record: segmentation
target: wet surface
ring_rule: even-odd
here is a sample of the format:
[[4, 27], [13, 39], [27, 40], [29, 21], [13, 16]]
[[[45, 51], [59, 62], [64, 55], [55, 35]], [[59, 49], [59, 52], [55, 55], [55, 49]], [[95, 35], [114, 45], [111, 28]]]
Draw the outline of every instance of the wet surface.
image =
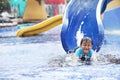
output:
[[[57, 27], [54, 28], [50, 30], [40, 34], [36, 36], [28, 37], [16, 37], [16, 33], [19, 28], [15, 26], [15, 27], [0, 28], [0, 80], [120, 80], [120, 64], [116, 64], [113, 59], [113, 57], [119, 61], [120, 55], [119, 53], [120, 47], [119, 45], [120, 39], [119, 40], [120, 35], [106, 35], [105, 38], [106, 40], [103, 45], [101, 51], [97, 54], [100, 54], [100, 58], [104, 61], [101, 61], [105, 64], [92, 65], [88, 65], [74, 66], [76, 65], [68, 66], [61, 66], [59, 65], [63, 65], [66, 54], [62, 47], [61, 41], [60, 40], [60, 36], [61, 26]], [[113, 62], [108, 61], [112, 58]], [[110, 62], [108, 64], [104, 63], [106, 62]], [[47, 64], [50, 62], [52, 64]], [[54, 66], [49, 66], [52, 65]]]

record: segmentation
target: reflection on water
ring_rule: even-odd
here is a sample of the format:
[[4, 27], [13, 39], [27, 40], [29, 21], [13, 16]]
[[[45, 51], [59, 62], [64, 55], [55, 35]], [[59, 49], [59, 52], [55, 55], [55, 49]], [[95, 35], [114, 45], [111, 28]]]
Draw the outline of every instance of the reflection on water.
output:
[[[108, 64], [96, 65], [91, 65], [71, 66], [67, 66], [61, 67], [59, 66], [63, 65], [66, 54], [63, 49], [60, 40], [60, 34], [61, 26], [56, 27], [51, 30], [40, 34], [41, 35], [31, 37], [27, 37], [19, 38], [21, 37], [16, 37], [16, 32], [18, 29], [15, 25], [14, 27], [0, 28], [0, 80], [120, 80], [120, 66], [119, 64], [115, 64], [114, 60], [113, 59], [118, 59], [118, 63], [119, 61], [120, 56], [119, 52], [120, 48], [119, 42], [120, 44], [120, 35], [105, 35], [105, 41], [100, 52], [99, 51], [100, 59], [104, 60], [102, 62], [109, 61], [110, 63]], [[54, 67], [48, 65], [53, 65], [54, 63]], [[114, 61], [112, 62], [111, 60], [111, 63], [110, 60], [111, 59]]]

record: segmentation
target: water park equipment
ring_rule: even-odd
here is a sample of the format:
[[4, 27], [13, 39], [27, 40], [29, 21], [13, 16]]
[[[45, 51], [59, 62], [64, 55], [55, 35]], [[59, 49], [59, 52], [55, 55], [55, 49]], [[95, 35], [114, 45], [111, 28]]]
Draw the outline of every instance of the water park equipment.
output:
[[24, 13], [26, 6], [27, 1], [25, 0], [10, 0], [11, 12], [14, 17], [22, 17]]
[[47, 19], [47, 14], [45, 9], [43, 0], [27, 0], [27, 3], [23, 17], [23, 22], [29, 22], [34, 21], [38, 21], [42, 20]]
[[66, 1], [67, 0], [45, 0], [46, 6], [46, 8], [48, 16], [54, 16], [59, 14], [63, 15], [64, 11], [65, 11]]
[[[9, 23], [7, 20], [7, 23], [4, 19], [4, 22], [3, 19], [2, 19], [0, 19], [0, 27], [5, 27], [16, 26], [17, 24], [17, 22], [10, 21]], [[2, 20], [2, 22], [4, 23], [1, 23], [1, 21]]]
[[[77, 47], [79, 46], [81, 38], [85, 36], [91, 37], [93, 41], [93, 51], [94, 49], [97, 53], [99, 51], [103, 43], [104, 39], [104, 30], [103, 23], [107, 23], [108, 26], [108, 21], [105, 22], [104, 19], [107, 19], [104, 16], [106, 13], [108, 11], [114, 7], [110, 8], [109, 5], [111, 4], [112, 0], [88, 0], [84, 1], [80, 0], [74, 1], [76, 0], [71, 0], [67, 7], [66, 11], [64, 15], [62, 27], [61, 35], [61, 39], [64, 50], [67, 52], [70, 50], [72, 50]], [[19, 31], [18, 30], [17, 36], [21, 37], [24, 36], [29, 36], [33, 35], [38, 34], [41, 32], [51, 29], [51, 28], [57, 26], [54, 23], [54, 21], [51, 20], [52, 18], [50, 19], [47, 20], [49, 21], [45, 21], [42, 23], [40, 23], [36, 25], [32, 26], [29, 28], [25, 28]], [[119, 4], [116, 4], [118, 5], [116, 9], [119, 11]], [[61, 20], [59, 24], [61, 24], [62, 22], [62, 15], [60, 19]], [[50, 26], [48, 22], [51, 22], [52, 26], [50, 27], [48, 26]], [[120, 2], [116, 0], [115, 4]], [[54, 20], [56, 18], [54, 17], [53, 17]], [[55, 20], [56, 23], [57, 20]], [[116, 5], [114, 6], [116, 7]], [[102, 17], [103, 14], [103, 18]], [[48, 27], [50, 28], [47, 28]]]
[[10, 15], [6, 10], [4, 13], [3, 11], [0, 15], [0, 27], [5, 27], [16, 26], [18, 24], [17, 21], [13, 21], [9, 18], [10, 16]]
[[[120, 17], [119, 19], [120, 15], [120, 0], [112, 0], [112, 1], [108, 3], [106, 9], [104, 13], [103, 22], [105, 30], [105, 34], [109, 34], [107, 33], [111, 34], [115, 34], [120, 33]], [[114, 32], [115, 31], [117, 32]]]
[[45, 0], [46, 2], [46, 4], [65, 4], [66, 0]]
[[42, 22], [32, 26], [25, 28], [20, 29], [17, 33], [16, 35], [19, 37], [23, 37], [28, 36], [38, 35], [40, 33], [48, 30], [60, 24], [62, 24], [62, 16], [60, 15], [56, 15], [56, 16], [49, 18], [46, 20]]
[[[104, 31], [109, 30], [119, 29], [120, 21], [119, 17], [120, 15], [120, 0], [86, 0], [84, 1], [80, 0], [76, 1], [72, 0], [71, 1], [67, 7], [67, 9], [63, 19], [63, 27], [61, 33], [61, 39], [63, 47], [66, 52], [69, 52], [69, 50], [72, 50], [78, 46], [79, 46], [81, 38], [84, 36], [87, 36], [92, 38], [93, 42], [93, 51], [94, 49], [97, 53], [99, 51], [101, 47], [104, 40]], [[104, 29], [103, 27], [104, 24]], [[118, 32], [120, 32], [119, 30]]]
[[103, 8], [103, 6], [105, 6], [104, 2], [106, 1], [104, 0], [71, 0], [67, 7], [67, 9], [64, 16], [63, 20], [63, 24], [61, 34], [61, 39], [64, 50], [67, 52], [70, 50], [72, 50], [77, 47], [79, 46], [81, 38], [84, 36], [87, 36], [92, 38], [93, 42], [93, 51], [94, 49], [97, 53], [99, 51], [103, 42], [104, 36], [104, 30], [101, 18], [101, 12]]

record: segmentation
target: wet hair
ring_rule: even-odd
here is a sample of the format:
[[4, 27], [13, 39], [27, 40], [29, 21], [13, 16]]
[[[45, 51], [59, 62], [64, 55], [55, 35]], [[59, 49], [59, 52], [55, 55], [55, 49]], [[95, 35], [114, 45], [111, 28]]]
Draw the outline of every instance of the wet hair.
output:
[[91, 38], [89, 37], [83, 37], [80, 43], [81, 46], [84, 40], [86, 42], [90, 41], [92, 44], [93, 46], [93, 42]]

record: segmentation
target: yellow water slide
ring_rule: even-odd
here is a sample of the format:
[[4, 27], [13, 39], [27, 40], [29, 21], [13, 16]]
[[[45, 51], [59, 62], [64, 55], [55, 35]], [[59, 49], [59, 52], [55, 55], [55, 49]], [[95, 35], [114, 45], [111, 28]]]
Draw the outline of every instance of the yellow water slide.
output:
[[18, 31], [16, 35], [19, 37], [23, 37], [28, 36], [38, 35], [40, 33], [48, 30], [55, 27], [56, 26], [62, 24], [62, 16], [60, 15], [56, 15], [56, 16], [49, 18], [46, 20], [42, 22], [32, 26], [25, 28], [23, 28], [19, 30]]

